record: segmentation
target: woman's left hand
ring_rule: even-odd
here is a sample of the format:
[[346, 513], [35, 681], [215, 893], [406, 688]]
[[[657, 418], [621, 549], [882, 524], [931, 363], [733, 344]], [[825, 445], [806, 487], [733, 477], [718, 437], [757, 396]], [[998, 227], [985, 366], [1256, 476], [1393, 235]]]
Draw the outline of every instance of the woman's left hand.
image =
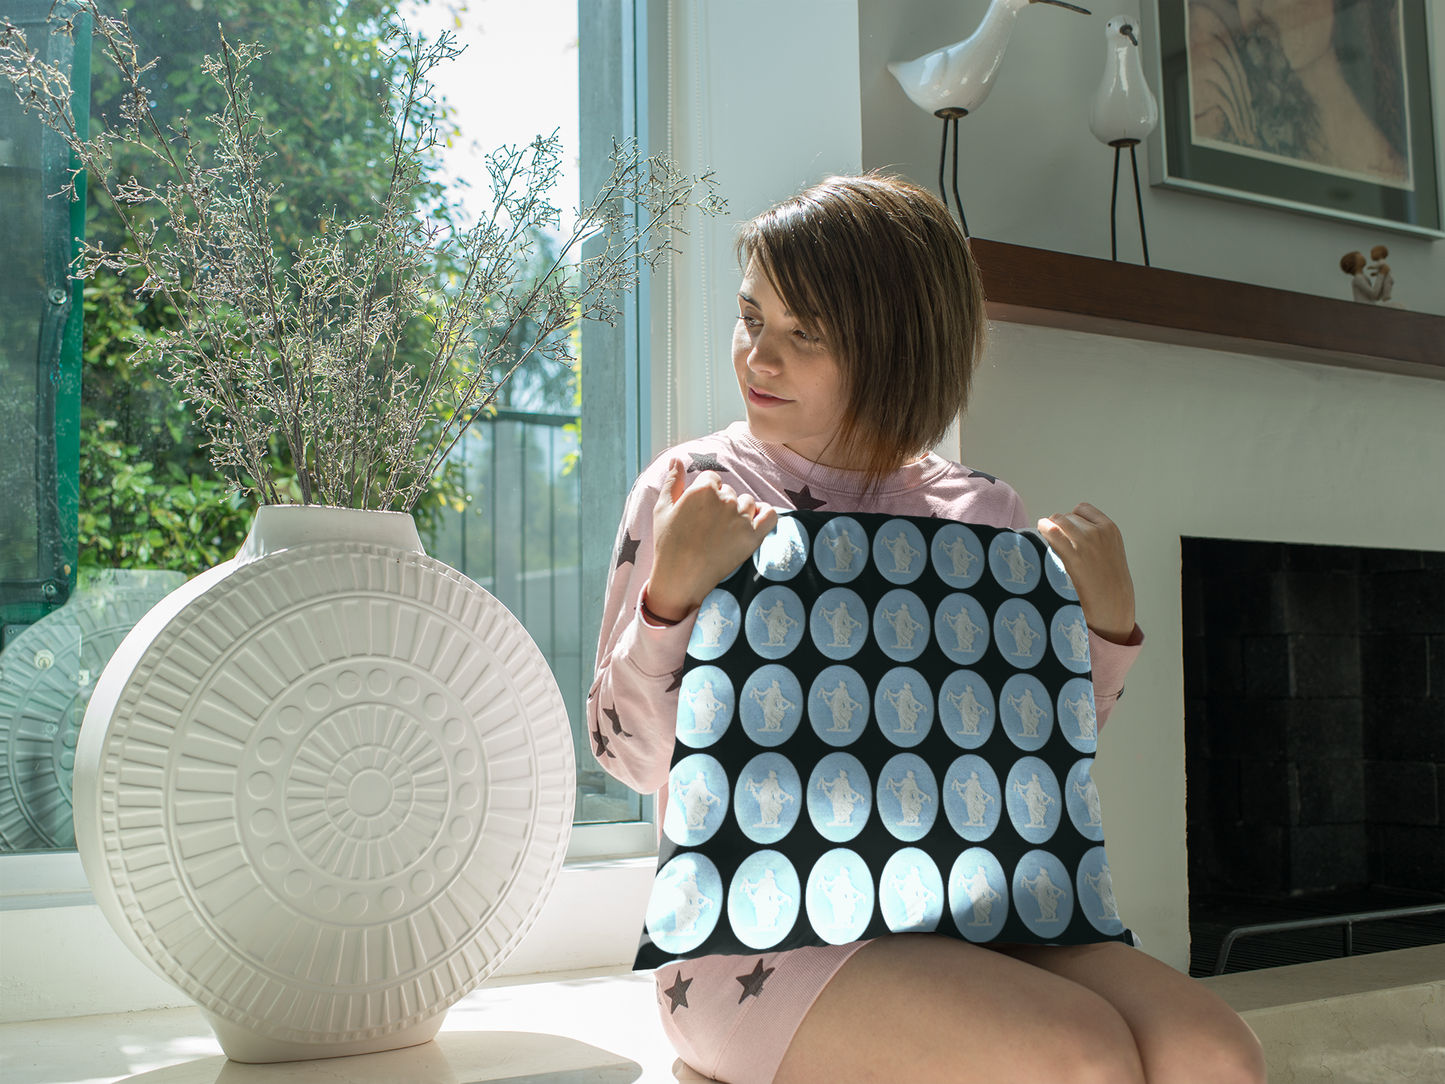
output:
[[1079, 503], [1071, 513], [1061, 513], [1038, 521], [1038, 529], [1060, 558], [1077, 591], [1088, 627], [1105, 639], [1118, 643], [1126, 643], [1132, 635], [1135, 624], [1135, 598], [1121, 533], [1115, 523], [1091, 504]]

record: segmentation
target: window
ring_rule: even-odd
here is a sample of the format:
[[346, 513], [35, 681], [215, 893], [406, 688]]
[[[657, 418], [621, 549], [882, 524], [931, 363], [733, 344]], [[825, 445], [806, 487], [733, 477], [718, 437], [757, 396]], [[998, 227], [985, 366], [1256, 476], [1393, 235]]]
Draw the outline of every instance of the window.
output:
[[[587, 326], [579, 334], [590, 394], [581, 402], [573, 373], [535, 369], [509, 383], [496, 415], [476, 423], [451, 458], [464, 500], [435, 514], [423, 534], [432, 553], [486, 586], [519, 616], [552, 664], [572, 721], [580, 777], [573, 856], [638, 853], [652, 849], [651, 798], [634, 794], [595, 767], [583, 715], [612, 540], [629, 485], [648, 452], [645, 338], [649, 299], [644, 283], [617, 329]], [[119, 332], [127, 320], [158, 327], [166, 313], [136, 298], [119, 279], [87, 283], [87, 331], [80, 485], [101, 496], [83, 503], [79, 561], [72, 542], [59, 582], [81, 570], [79, 598], [102, 599], [103, 629], [56, 613], [27, 673], [26, 707], [0, 693], [0, 724], [12, 740], [26, 725], [38, 732], [31, 745], [6, 745], [0, 790], [0, 852], [74, 847], [69, 821], [69, 754], [104, 653], [166, 590], [234, 552], [246, 530], [245, 508], [214, 499], [194, 539], [178, 547], [157, 536], [154, 510], [182, 490], [206, 483], [218, 499], [196, 428], [161, 375], [129, 369]], [[291, 178], [272, 211], [282, 230], [310, 230], [321, 210], [356, 208], [370, 200], [383, 147], [360, 105], [382, 88], [383, 50], [377, 31], [395, 0], [338, 1], [320, 20], [307, 0], [287, 0], [261, 8], [247, 0], [121, 0], [144, 52], [158, 57], [155, 92], [163, 110], [205, 109], [199, 58], [214, 49], [218, 19], [232, 41], [264, 40], [271, 54], [253, 69], [260, 106], [279, 128]], [[443, 160], [444, 174], [484, 188], [479, 152], [561, 128], [569, 167], [555, 200], [568, 210], [605, 167], [613, 137], [647, 139], [635, 118], [639, 78], [645, 100], [647, 0], [600, 3], [541, 0], [524, 5], [479, 4], [457, 16], [450, 7], [419, 5], [404, 13], [423, 32], [453, 29], [471, 48], [450, 84], [441, 72], [437, 88], [457, 109], [458, 138]], [[0, 447], [4, 553], [12, 561], [11, 535], [24, 543], [25, 568], [0, 570], [0, 579], [49, 582], [76, 509], [51, 495], [50, 534], [27, 455], [44, 444], [29, 438]], [[0, 403], [6, 411], [55, 418], [41, 369], [20, 364], [46, 332], [33, 315], [25, 323], [26, 343], [0, 342]], [[14, 111], [0, 103], [0, 184], [14, 184], [28, 144], [10, 139]], [[19, 654], [6, 650], [47, 606], [8, 610], [0, 673], [14, 675]], [[117, 82], [98, 69], [93, 109], [114, 114]], [[45, 805], [45, 833], [13, 808], [31, 799]], [[579, 60], [590, 109], [577, 132]], [[7, 237], [6, 251], [39, 251], [37, 242]], [[12, 305], [10, 285], [23, 266], [12, 264], [0, 305]], [[44, 767], [27, 782], [19, 773], [21, 761]], [[4, 834], [16, 817], [30, 826], [25, 834]], [[135, 499], [120, 505], [114, 495], [128, 485]], [[35, 0], [42, 22], [50, 0]], [[6, 215], [7, 231], [25, 223]]]

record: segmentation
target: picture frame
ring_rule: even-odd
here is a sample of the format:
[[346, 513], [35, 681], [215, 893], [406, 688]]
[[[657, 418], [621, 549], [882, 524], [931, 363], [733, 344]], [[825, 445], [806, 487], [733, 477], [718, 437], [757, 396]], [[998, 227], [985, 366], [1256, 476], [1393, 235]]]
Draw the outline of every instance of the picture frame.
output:
[[[1235, 0], [1146, 0], [1143, 7], [1147, 71], [1160, 102], [1160, 126], [1149, 143], [1151, 185], [1283, 209], [1437, 240], [1445, 238], [1435, 70], [1430, 48], [1433, 13], [1427, 0], [1335, 0], [1283, 28], [1273, 23], [1242, 24]], [[1302, 62], [1324, 59], [1307, 69]]]

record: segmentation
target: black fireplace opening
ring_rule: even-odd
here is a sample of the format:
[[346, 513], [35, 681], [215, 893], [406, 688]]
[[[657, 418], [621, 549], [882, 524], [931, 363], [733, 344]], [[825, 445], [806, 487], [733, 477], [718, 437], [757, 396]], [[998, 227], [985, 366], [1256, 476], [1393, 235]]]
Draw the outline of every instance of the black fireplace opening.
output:
[[[1187, 537], [1181, 540], [1191, 975], [1211, 975], [1225, 932], [1238, 926], [1445, 903], [1445, 552], [1323, 546]], [[1227, 972], [1339, 957], [1346, 942], [1340, 926], [1238, 939], [1229, 954]], [[1355, 954], [1445, 942], [1445, 913], [1353, 925], [1351, 949]]]

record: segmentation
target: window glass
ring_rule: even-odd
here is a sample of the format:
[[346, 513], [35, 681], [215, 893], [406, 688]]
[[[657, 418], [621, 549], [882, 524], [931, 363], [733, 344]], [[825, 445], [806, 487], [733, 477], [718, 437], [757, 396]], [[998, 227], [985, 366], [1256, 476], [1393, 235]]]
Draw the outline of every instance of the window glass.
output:
[[[144, 58], [159, 57], [151, 83], [161, 119], [214, 111], [200, 57], [216, 50], [218, 20], [231, 42], [262, 40], [270, 52], [252, 67], [257, 105], [273, 128], [289, 180], [272, 205], [273, 220], [289, 241], [315, 228], [318, 215], [363, 211], [384, 183], [385, 140], [370, 119], [384, 84], [384, 46], [378, 30], [393, 13], [429, 38], [446, 29], [468, 47], [461, 59], [432, 73], [438, 96], [450, 109], [456, 133], [436, 154], [438, 178], [452, 186], [452, 217], [464, 224], [486, 204], [485, 153], [558, 131], [563, 143], [563, 171], [552, 197], [562, 212], [557, 233], [537, 237], [537, 260], [550, 260], [579, 200], [577, 5], [574, 0], [396, 6], [395, 0], [312, 3], [308, 0], [121, 0]], [[96, 678], [127, 629], [166, 592], [235, 553], [249, 525], [249, 506], [228, 494], [206, 461], [203, 434], [163, 374], [134, 367], [124, 336], [131, 326], [160, 329], [170, 317], [161, 304], [134, 296], [133, 284], [112, 274], [87, 284], [81, 463], [81, 585], [69, 604], [0, 652], [0, 851], [73, 848], [69, 787], [75, 737]], [[572, 722], [579, 775], [577, 822], [636, 821], [644, 812], [643, 800], [596, 768], [583, 718], [595, 647], [582, 630], [581, 440], [577, 373], [561, 365], [528, 365], [505, 387], [494, 415], [479, 417], [449, 458], [447, 500], [418, 516], [427, 550], [488, 588], [521, 619], [553, 668]], [[39, 404], [34, 370], [9, 360], [34, 356], [38, 322], [23, 312], [26, 276], [41, 274], [21, 257], [7, 259], [0, 278], [0, 563], [0, 579], [26, 574], [23, 541], [34, 533], [33, 436]], [[5, 100], [0, 107], [0, 251], [40, 254], [26, 234], [43, 198], [37, 185], [24, 185], [28, 145]], [[117, 113], [119, 81], [95, 57], [92, 115]], [[118, 245], [123, 239], [92, 186], [91, 235]], [[186, 492], [194, 495], [177, 528], [158, 511], [175, 513]]]
[[[640, 797], [601, 770], [592, 755], [585, 720], [585, 695], [591, 680], [596, 645], [584, 633], [581, 516], [583, 457], [616, 455], [605, 435], [581, 432], [579, 374], [558, 365], [531, 363], [503, 388], [495, 417], [478, 419], [454, 453], [450, 464], [465, 494], [464, 508], [443, 508], [432, 544], [434, 554], [485, 586], [522, 620], [554, 670], [572, 725], [579, 783], [575, 819], [579, 823], [636, 820], [642, 813]], [[460, 10], [436, 6], [410, 9], [408, 19], [430, 36], [446, 29], [467, 49], [460, 62], [436, 72], [435, 84], [452, 109], [458, 136], [441, 152], [443, 175], [460, 184], [455, 190], [468, 219], [486, 208], [485, 154], [502, 144], [519, 145], [556, 131], [563, 142], [562, 172], [551, 200], [561, 211], [557, 230], [538, 239], [538, 262], [550, 262], [562, 237], [571, 229], [579, 199], [578, 23], [576, 0], [532, 0], [528, 4], [481, 2]], [[580, 334], [572, 345], [580, 354]]]

